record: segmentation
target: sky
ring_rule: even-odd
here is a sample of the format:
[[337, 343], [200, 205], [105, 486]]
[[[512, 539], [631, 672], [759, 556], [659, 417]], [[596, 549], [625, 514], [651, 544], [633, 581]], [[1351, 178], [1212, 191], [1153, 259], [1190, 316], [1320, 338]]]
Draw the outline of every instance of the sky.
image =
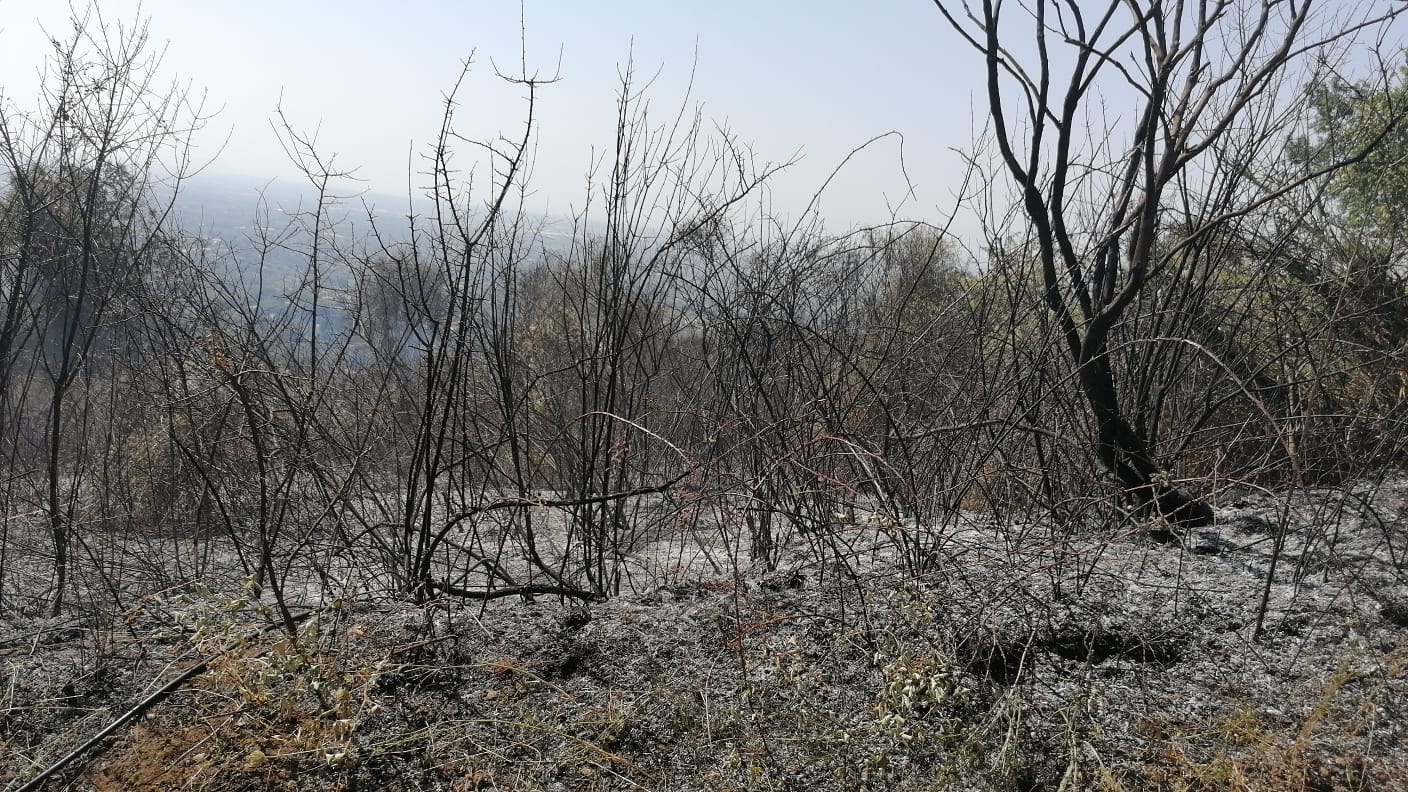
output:
[[[204, 97], [207, 111], [218, 111], [194, 141], [213, 171], [289, 181], [298, 178], [271, 124], [279, 107], [300, 134], [316, 135], [318, 150], [358, 176], [364, 189], [401, 196], [424, 185], [420, 157], [437, 132], [445, 97], [469, 57], [474, 63], [459, 96], [459, 130], [472, 140], [517, 134], [524, 119], [523, 89], [496, 80], [494, 70], [560, 78], [540, 90], [530, 208], [565, 215], [582, 205], [589, 163], [612, 145], [620, 67], [632, 57], [639, 83], [655, 76], [649, 90], [652, 118], [664, 124], [684, 102], [749, 145], [758, 165], [799, 159], [766, 192], [770, 212], [795, 219], [855, 147], [892, 132], [851, 159], [821, 196], [820, 211], [830, 227], [840, 229], [901, 217], [943, 224], [953, 211], [964, 162], [955, 149], [969, 149], [982, 124], [976, 55], [959, 44], [929, 0], [715, 0], [707, 4], [660, 0], [526, 0], [522, 3], [480, 0], [401, 0], [393, 3], [358, 0], [144, 0], [100, 0], [102, 15], [112, 23], [148, 18], [151, 43], [164, 50], [162, 74]], [[37, 71], [49, 48], [47, 34], [64, 37], [68, 8], [61, 0], [0, 0], [0, 87], [11, 112], [32, 107]]]

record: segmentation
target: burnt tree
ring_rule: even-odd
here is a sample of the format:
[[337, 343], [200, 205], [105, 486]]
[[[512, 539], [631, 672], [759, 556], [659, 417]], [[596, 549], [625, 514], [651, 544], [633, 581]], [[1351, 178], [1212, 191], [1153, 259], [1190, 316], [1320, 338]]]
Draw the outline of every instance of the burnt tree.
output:
[[934, 0], [944, 18], [983, 58], [990, 136], [1025, 222], [1029, 255], [1039, 269], [1044, 302], [1054, 316], [1090, 420], [1095, 457], [1140, 507], [1183, 527], [1208, 524], [1214, 515], [1206, 502], [1177, 483], [1148, 432], [1133, 418], [1148, 408], [1121, 383], [1142, 373], [1122, 369], [1113, 353], [1120, 343], [1178, 343], [1178, 338], [1116, 339], [1130, 309], [1157, 278], [1178, 288], [1197, 279], [1177, 273], [1218, 264], [1199, 255], [1209, 242], [1262, 207], [1316, 183], [1364, 152], [1311, 171], [1277, 167], [1279, 153], [1303, 114], [1305, 90], [1317, 70], [1349, 60], [1356, 37], [1381, 31], [1399, 15], [1401, 4], [1323, 4], [1277, 0], [1182, 2], [1135, 0], [960, 3]]

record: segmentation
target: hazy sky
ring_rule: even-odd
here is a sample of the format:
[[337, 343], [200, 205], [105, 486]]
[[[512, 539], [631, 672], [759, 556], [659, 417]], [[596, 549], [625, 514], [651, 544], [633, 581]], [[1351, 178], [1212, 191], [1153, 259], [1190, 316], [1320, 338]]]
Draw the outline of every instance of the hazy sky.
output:
[[[319, 147], [378, 191], [404, 195], [418, 156], [437, 131], [444, 95], [471, 54], [477, 64], [460, 94], [460, 130], [474, 139], [522, 129], [522, 90], [496, 83], [492, 70], [520, 71], [520, 30], [526, 30], [527, 67], [544, 77], [559, 72], [561, 81], [543, 89], [539, 101], [540, 130], [533, 182], [540, 208], [563, 213], [580, 204], [591, 153], [611, 145], [619, 66], [633, 51], [638, 78], [660, 73], [650, 93], [652, 112], [661, 123], [674, 115], [694, 70], [692, 104], [752, 146], [759, 163], [804, 157], [770, 192], [775, 211], [794, 215], [851, 150], [873, 137], [896, 130], [904, 139], [888, 138], [852, 162], [823, 198], [823, 214], [834, 228], [886, 219], [894, 206], [902, 216], [941, 222], [951, 212], [962, 161], [951, 149], [968, 147], [983, 118], [972, 119], [977, 76], [974, 54], [961, 48], [928, 0], [716, 0], [707, 4], [649, 0], [525, 0], [521, 27], [519, 3], [477, 0], [287, 1], [147, 0], [139, 5], [155, 45], [165, 46], [164, 71], [207, 95], [207, 108], [220, 111], [197, 140], [210, 157], [228, 136], [215, 170], [284, 179], [293, 173], [269, 123], [280, 100], [290, 120], [302, 133], [317, 131]], [[40, 25], [62, 39], [68, 10], [60, 0], [0, 0], [0, 85], [12, 110], [31, 107], [36, 72], [48, 46]], [[137, 0], [101, 0], [107, 20], [129, 22], [139, 16]], [[906, 197], [900, 155], [916, 194]]]

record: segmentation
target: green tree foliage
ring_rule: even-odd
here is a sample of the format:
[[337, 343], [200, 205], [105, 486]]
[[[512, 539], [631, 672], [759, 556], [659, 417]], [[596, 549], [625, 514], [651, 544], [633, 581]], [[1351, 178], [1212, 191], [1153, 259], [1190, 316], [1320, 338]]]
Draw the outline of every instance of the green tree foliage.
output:
[[1380, 245], [1398, 242], [1408, 230], [1408, 124], [1402, 123], [1408, 108], [1408, 65], [1399, 70], [1397, 79], [1387, 83], [1365, 80], [1351, 81], [1335, 75], [1322, 80], [1310, 88], [1310, 133], [1292, 142], [1287, 151], [1291, 160], [1313, 169], [1324, 168], [1343, 161], [1351, 162], [1336, 173], [1330, 194], [1336, 211], [1349, 225], [1367, 230]]
[[1404, 311], [1403, 256], [1408, 247], [1408, 107], [1408, 68], [1398, 70], [1396, 78], [1378, 82], [1345, 80], [1337, 77], [1321, 81], [1311, 89], [1309, 133], [1288, 146], [1288, 159], [1308, 169], [1321, 169], [1348, 162], [1331, 180], [1322, 206], [1323, 222], [1306, 225], [1304, 254], [1290, 264], [1290, 271], [1326, 301], [1353, 308], [1354, 318], [1344, 329], [1359, 343], [1379, 349], [1400, 346], [1408, 337], [1408, 312]]

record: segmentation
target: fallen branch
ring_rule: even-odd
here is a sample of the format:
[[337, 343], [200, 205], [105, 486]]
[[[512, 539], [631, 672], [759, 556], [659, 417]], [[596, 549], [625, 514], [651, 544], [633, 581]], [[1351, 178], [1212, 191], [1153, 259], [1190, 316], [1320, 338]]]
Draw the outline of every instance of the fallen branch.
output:
[[[546, 508], [570, 508], [579, 506], [592, 505], [666, 492], [686, 478], [691, 471], [686, 471], [661, 484], [601, 495], [566, 499], [541, 499], [510, 496], [496, 499], [450, 516], [438, 532], [431, 537], [422, 556], [421, 578], [429, 576], [429, 560], [445, 541], [449, 533], [461, 523], [480, 514], [503, 509]], [[433, 581], [426, 581], [427, 585], [431, 585]]]
[[518, 585], [484, 590], [466, 589], [446, 583], [427, 581], [426, 586], [432, 590], [458, 597], [485, 601], [514, 596], [559, 596], [590, 601], [603, 598], [590, 591], [562, 586], [539, 584]]
[[[34, 792], [40, 789], [49, 779], [124, 726], [167, 698], [195, 677], [205, 672], [211, 664], [229, 652], [228, 648], [204, 658], [172, 679], [115, 719], [69, 753], [49, 766], [36, 776], [18, 788], [14, 792]], [[267, 625], [244, 640], [248, 640], [284, 626], [283, 621]], [[294, 623], [302, 622], [312, 615], [313, 610], [293, 618]], [[267, 649], [258, 654], [264, 654]]]

